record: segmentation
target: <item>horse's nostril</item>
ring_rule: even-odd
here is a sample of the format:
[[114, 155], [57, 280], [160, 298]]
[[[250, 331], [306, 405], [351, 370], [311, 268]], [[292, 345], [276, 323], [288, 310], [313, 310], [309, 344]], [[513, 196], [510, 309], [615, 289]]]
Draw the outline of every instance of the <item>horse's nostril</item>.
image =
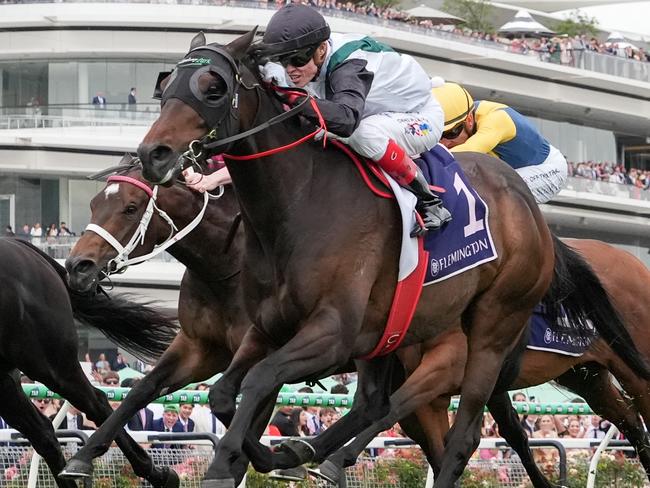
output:
[[92, 272], [95, 267], [95, 263], [92, 260], [86, 259], [75, 263], [71, 270], [70, 269], [71, 273], [75, 273], [79, 275], [86, 275]]
[[153, 161], [162, 161], [166, 160], [169, 156], [171, 152], [171, 147], [160, 145], [151, 150], [151, 157]]

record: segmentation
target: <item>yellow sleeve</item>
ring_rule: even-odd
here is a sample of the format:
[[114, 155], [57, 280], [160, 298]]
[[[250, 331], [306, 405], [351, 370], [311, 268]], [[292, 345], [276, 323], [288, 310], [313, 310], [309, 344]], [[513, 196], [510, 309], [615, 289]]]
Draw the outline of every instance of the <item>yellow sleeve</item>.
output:
[[468, 138], [466, 142], [451, 149], [454, 152], [477, 152], [487, 154], [491, 153], [496, 146], [513, 139], [516, 134], [516, 128], [514, 123], [508, 114], [503, 110], [496, 110], [477, 118], [477, 130], [475, 134]]

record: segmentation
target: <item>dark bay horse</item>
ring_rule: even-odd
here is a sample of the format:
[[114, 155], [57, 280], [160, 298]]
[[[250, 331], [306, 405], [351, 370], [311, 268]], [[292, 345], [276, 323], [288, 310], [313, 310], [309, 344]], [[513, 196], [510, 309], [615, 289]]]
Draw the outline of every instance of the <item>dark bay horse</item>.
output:
[[[243, 244], [243, 232], [232, 225], [239, 208], [232, 190], [226, 190], [218, 202], [209, 204], [196, 228], [169, 248], [169, 252], [186, 266], [180, 289], [178, 312], [181, 329], [154, 369], [137, 384], [111, 417], [91, 438], [88, 444], [75, 455], [62, 474], [66, 476], [90, 476], [92, 472], [92, 459], [106, 452], [115, 435], [136, 412], [163, 394], [176, 390], [190, 383], [204, 380], [226, 369], [251, 322], [246, 314], [241, 293], [241, 260]], [[125, 247], [140, 226], [153, 195], [142, 188], [150, 188], [141, 176], [139, 166], [130, 164], [130, 156], [120, 170], [122, 181], [109, 183], [91, 201], [91, 223], [100, 227]], [[96, 286], [101, 271], [110, 266], [109, 262], [116, 258], [117, 252], [107, 240], [96, 232], [87, 231], [78, 241], [66, 261], [72, 287], [83, 292]], [[185, 229], [201, 211], [204, 199], [183, 185], [176, 185], [168, 188], [160, 187], [156, 199], [156, 209], [162, 210], [179, 230]], [[154, 211], [143, 240], [128, 257], [133, 258], [149, 253], [170, 238], [170, 224], [159, 211]]]
[[[646, 473], [650, 478], [650, 439], [643, 425], [650, 423], [650, 383], [629, 367], [601, 338], [592, 343], [582, 356], [570, 356], [528, 349], [523, 353], [520, 372], [508, 389], [516, 389], [537, 385], [555, 379], [560, 383], [583, 397], [598, 414], [615, 424], [635, 448]], [[447, 332], [418, 351], [414, 348], [403, 350], [400, 355], [403, 363], [411, 369], [418, 367], [417, 378], [410, 377], [410, 385], [391, 397], [391, 414], [374, 424], [345, 447], [328, 458], [321, 467], [321, 472], [331, 479], [338, 479], [342, 468], [352, 465], [370, 440], [380, 432], [389, 428], [403, 416], [416, 411], [429, 443], [425, 451], [435, 472], [439, 471], [445, 435], [448, 429], [447, 410], [449, 395], [459, 393], [462, 384], [464, 363], [467, 356], [466, 338], [459, 328]], [[645, 304], [650, 303], [650, 270], [639, 260], [630, 254], [600, 241], [567, 239], [566, 243], [579, 252], [596, 272], [620, 313], [628, 330], [644, 357], [650, 358], [650, 310]], [[528, 447], [528, 439], [511, 405], [506, 392], [494, 395], [487, 404], [498, 424], [500, 433], [517, 452], [535, 487], [543, 488], [552, 486], [537, 468]], [[612, 384], [609, 373], [613, 374], [625, 390], [625, 395]]]
[[[89, 326], [97, 328], [121, 346], [148, 361], [155, 361], [167, 347], [174, 336], [177, 328], [171, 320], [147, 306], [131, 302], [120, 296], [108, 296], [102, 293], [92, 294], [77, 294], [66, 286], [66, 270], [53, 259], [28, 242], [12, 238], [0, 238], [0, 308], [2, 312], [0, 319], [0, 415], [14, 428], [21, 432], [43, 458], [54, 475], [58, 486], [69, 488], [77, 486], [74, 482], [56, 477], [65, 464], [51, 421], [40, 413], [22, 391], [17, 374], [19, 370], [66, 398], [78, 409], [86, 413], [89, 419], [99, 425], [113, 412], [104, 393], [92, 386], [81, 369], [78, 360], [78, 340], [74, 318]], [[139, 475], [150, 479], [156, 487], [164, 486], [163, 480], [169, 477], [168, 469], [156, 470], [144, 451], [123, 429], [117, 433], [117, 443], [130, 461], [143, 467]]]
[[[287, 120], [281, 105], [244, 64], [254, 36], [254, 30], [225, 47], [206, 43], [203, 35], [196, 36], [184, 63], [163, 84], [161, 113], [138, 149], [145, 177], [153, 183], [170, 184], [188, 160], [223, 152], [236, 189], [246, 231], [243, 273], [246, 307], [254, 323], [221, 380], [211, 390], [211, 408], [230, 424], [203, 482], [205, 488], [235, 487], [230, 465], [239, 456], [250, 426], [279, 385], [331, 373], [349, 361], [369, 353], [381, 337], [396, 282], [401, 227], [394, 204], [371, 194], [344, 153], [303, 143], [278, 156], [271, 150], [289, 145], [305, 137], [305, 130], [295, 120]], [[519, 345], [528, 318], [554, 282], [546, 301], [553, 309], [567, 286], [575, 287], [574, 299], [562, 303], [573, 317], [585, 319], [591, 297], [599, 303], [593, 321], [600, 334], [638, 371], [647, 377], [649, 372], [591, 270], [570, 249], [554, 241], [528, 189], [516, 173], [497, 160], [477, 154], [465, 154], [458, 158], [462, 169], [490, 207], [489, 224], [499, 257], [495, 260], [425, 289], [403, 345], [419, 344], [460, 323], [467, 335], [469, 350], [456, 423], [450, 433], [436, 486], [450, 486], [457, 480], [479, 440], [481, 413], [498, 380], [508, 384], [516, 374], [517, 362], [500, 376], [506, 357]], [[349, 438], [386, 413], [389, 394], [381, 386], [392, 359], [356, 362], [362, 380], [354, 409], [326, 433], [326, 440], [316, 439], [309, 444], [315, 451], [340, 442], [340, 436]], [[241, 406], [235, 410], [235, 395], [242, 393]], [[279, 123], [278, 130], [269, 129], [266, 121]]]
[[[74, 457], [76, 470], [103, 453], [118, 429], [137, 411], [158, 395], [193, 381], [199, 381], [225, 369], [250, 323], [245, 319], [239, 288], [238, 275], [242, 236], [230, 230], [238, 208], [231, 191], [227, 190], [222, 198], [208, 206], [201, 222], [188, 236], [170, 248], [170, 252], [184, 261], [188, 267], [183, 281], [179, 306], [180, 321], [183, 328], [157, 366], [131, 393], [118, 409], [91, 438], [89, 444]], [[456, 391], [460, 386], [466, 351], [466, 338], [460, 329], [451, 329], [427, 345], [424, 355], [415, 347], [403, 355], [403, 361], [411, 370], [423, 360], [430, 373], [416, 384], [421, 387], [418, 391], [406, 390], [403, 396], [405, 403], [398, 408], [398, 420], [403, 423], [411, 437], [418, 439], [431, 463], [439, 469], [443, 434], [448, 430], [445, 399], [436, 397], [436, 392]], [[644, 266], [626, 253], [603, 244], [580, 240], [567, 242], [581, 253], [605, 281], [633, 336], [641, 344], [648, 343], [635, 326], [650, 323], [633, 317], [648, 312], [624, 301], [648, 274]], [[138, 184], [143, 182], [139, 168], [125, 166], [122, 181], [111, 182], [91, 201], [92, 223], [99, 225], [125, 245], [137, 230], [151, 198]], [[527, 350], [515, 386], [528, 386], [541, 383], [563, 374], [573, 366], [597, 360], [617, 375], [630, 369], [600, 340], [580, 358]], [[82, 291], [93, 284], [100, 270], [116, 256], [116, 250], [97, 234], [88, 231], [78, 242], [67, 261], [71, 280]], [[580, 383], [572, 389], [584, 396], [595, 410], [600, 410], [604, 417], [619, 425], [631, 441], [645, 437], [633, 434], [635, 409], [621, 408], [620, 395], [603, 395], [599, 387], [601, 382]], [[167, 214], [181, 231], [200, 213], [202, 197], [177, 183], [169, 188], [158, 188], [156, 205]], [[145, 241], [134, 250], [131, 258], [148, 253], [169, 238], [169, 224], [157, 214], [149, 224]], [[332, 464], [326, 472], [333, 478], [336, 474], [336, 463], [347, 464], [355, 455], [354, 449], [368, 433], [364, 432], [350, 447], [329, 459]], [[629, 272], [612, 274], [603, 269], [612, 257]], [[550, 486], [535, 467], [530, 472], [536, 486]], [[527, 448], [519, 446], [516, 437], [513, 443], [525, 464]], [[419, 419], [403, 417], [408, 409], [415, 409]], [[491, 407], [496, 418], [505, 410], [494, 403]], [[429, 401], [430, 405], [413, 406], [416, 399], [419, 403]], [[645, 357], [650, 357], [650, 350], [643, 349]], [[617, 420], [621, 415], [628, 428]], [[210, 252], [214, 246], [222, 252]], [[643, 450], [641, 458], [645, 465]]]

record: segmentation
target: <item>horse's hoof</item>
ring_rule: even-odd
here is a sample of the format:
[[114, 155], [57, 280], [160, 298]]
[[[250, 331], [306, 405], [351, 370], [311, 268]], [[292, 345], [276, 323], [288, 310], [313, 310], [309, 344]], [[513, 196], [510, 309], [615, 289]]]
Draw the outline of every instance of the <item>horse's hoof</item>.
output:
[[209, 479], [203, 480], [201, 484], [201, 488], [235, 488], [235, 481], [231, 477], [227, 479]]
[[329, 460], [325, 460], [317, 469], [309, 469], [308, 472], [315, 477], [323, 479], [330, 483], [340, 487], [342, 486], [346, 486], [345, 479], [345, 471]]
[[270, 473], [269, 477], [273, 479], [277, 479], [289, 481], [304, 481], [307, 477], [308, 473], [306, 468], [303, 466], [298, 466], [294, 468], [285, 469], [281, 469], [275, 470]]
[[87, 478], [91, 477], [93, 472], [93, 467], [91, 463], [73, 458], [68, 461], [68, 462], [64, 468], [59, 474], [58, 477], [66, 479]]
[[180, 488], [180, 480], [178, 474], [172, 469], [168, 467], [164, 467], [163, 470], [164, 483], [161, 488]]
[[299, 439], [290, 439], [283, 442], [276, 447], [276, 449], [294, 457], [295, 461], [293, 465], [298, 466], [310, 462], [315, 457], [315, 449], [306, 441]]

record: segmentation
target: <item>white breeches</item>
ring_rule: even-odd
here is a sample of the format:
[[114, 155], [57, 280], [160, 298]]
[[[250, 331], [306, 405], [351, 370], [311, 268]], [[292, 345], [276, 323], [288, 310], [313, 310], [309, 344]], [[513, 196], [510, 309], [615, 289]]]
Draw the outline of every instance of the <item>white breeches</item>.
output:
[[432, 97], [418, 112], [407, 113], [385, 112], [369, 116], [361, 120], [358, 127], [350, 137], [339, 139], [361, 155], [376, 161], [380, 159], [385, 153], [389, 139], [392, 139], [404, 149], [406, 153], [412, 157], [417, 157], [423, 152], [427, 151], [437, 144], [441, 136], [444, 123], [444, 113], [436, 99]]
[[562, 188], [567, 180], [568, 172], [568, 167], [566, 159], [558, 149], [551, 145], [549, 154], [542, 164], [516, 169], [517, 173], [521, 176], [531, 191], [537, 203], [545, 203], [553, 198]]

